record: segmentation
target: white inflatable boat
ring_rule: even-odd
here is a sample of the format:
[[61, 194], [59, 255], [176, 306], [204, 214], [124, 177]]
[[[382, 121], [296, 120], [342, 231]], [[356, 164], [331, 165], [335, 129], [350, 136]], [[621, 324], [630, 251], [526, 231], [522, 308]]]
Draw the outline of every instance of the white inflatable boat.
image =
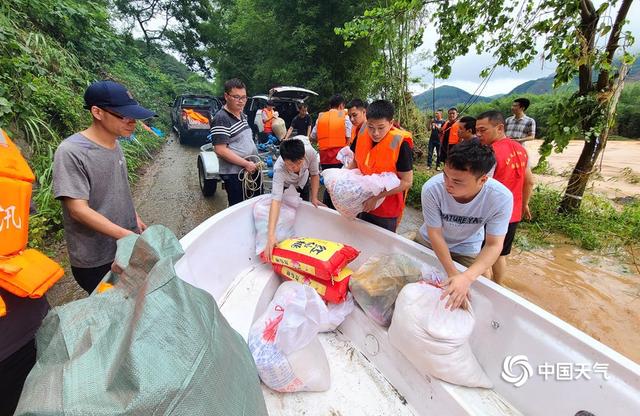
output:
[[[329, 361], [331, 372], [331, 389], [322, 393], [276, 393], [264, 387], [265, 400], [271, 415], [344, 415], [560, 415], [573, 416], [584, 410], [596, 416], [615, 415], [640, 415], [640, 366], [568, 324], [515, 294], [482, 277], [472, 285], [472, 300], [476, 316], [476, 325], [471, 340], [472, 349], [494, 385], [493, 389], [459, 387], [420, 373], [390, 344], [386, 328], [380, 327], [357, 308], [334, 333], [319, 334]], [[253, 321], [263, 313], [282, 280], [255, 256], [252, 207], [257, 198], [224, 210], [205, 221], [180, 240], [186, 253], [176, 266], [177, 274], [186, 281], [211, 293], [228, 321], [246, 340]], [[432, 251], [400, 236], [359, 220], [349, 221], [331, 210], [303, 203], [296, 216], [296, 232], [298, 236], [321, 238], [350, 244], [362, 252], [350, 266], [355, 270], [372, 255], [384, 253], [402, 253], [433, 266], [437, 265], [437, 259]]]

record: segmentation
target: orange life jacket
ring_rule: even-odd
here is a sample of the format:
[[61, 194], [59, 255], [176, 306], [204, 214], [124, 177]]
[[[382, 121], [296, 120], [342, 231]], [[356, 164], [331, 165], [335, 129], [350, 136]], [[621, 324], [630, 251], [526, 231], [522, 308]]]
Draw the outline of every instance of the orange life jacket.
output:
[[[0, 196], [0, 287], [20, 297], [40, 298], [64, 273], [63, 269], [56, 263], [37, 250], [29, 249], [25, 250], [28, 239], [28, 225], [32, 183], [35, 179], [33, 173], [17, 147], [4, 131], [0, 128], [0, 187], [1, 191]], [[4, 316], [6, 312], [1, 303], [0, 308], [0, 316]]]
[[448, 120], [443, 126], [443, 130], [442, 137], [446, 134], [447, 130], [449, 131], [449, 138], [448, 143], [450, 146], [458, 143], [460, 139], [459, 138], [459, 133], [458, 135], [459, 128], [459, 124], [455, 121], [452, 126]]
[[194, 121], [204, 124], [209, 124], [209, 119], [205, 116], [198, 112], [192, 109], [183, 109], [183, 112], [187, 118], [189, 118]]
[[320, 150], [325, 150], [333, 148], [342, 148], [347, 144], [346, 135], [345, 122], [346, 112], [338, 109], [332, 109], [326, 112], [321, 112], [318, 117], [316, 135], [317, 133], [318, 146]]
[[362, 123], [361, 126], [357, 127], [354, 125], [352, 125], [351, 135], [349, 139], [349, 146], [358, 136], [360, 131], [363, 131], [365, 128], [365, 123]]
[[[366, 175], [390, 172], [397, 173], [396, 165], [398, 160], [401, 146], [404, 141], [408, 142], [411, 148], [413, 148], [413, 142], [411, 133], [407, 131], [395, 128], [392, 128], [383, 139], [374, 146], [367, 129], [363, 126], [360, 132], [356, 143], [355, 158], [358, 167], [362, 173]], [[379, 207], [369, 213], [384, 218], [396, 218], [401, 216], [404, 209], [406, 193], [395, 193], [397, 194], [387, 196]]]
[[272, 132], [272, 124], [274, 116], [274, 110], [269, 110], [266, 106], [263, 110], [263, 113], [266, 114], [266, 119], [263, 123], [263, 132], [268, 133]]

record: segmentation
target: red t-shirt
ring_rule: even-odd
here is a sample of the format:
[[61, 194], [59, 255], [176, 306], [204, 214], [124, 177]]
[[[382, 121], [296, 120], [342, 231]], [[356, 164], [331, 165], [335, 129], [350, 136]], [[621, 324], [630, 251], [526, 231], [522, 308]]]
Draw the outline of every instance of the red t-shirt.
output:
[[522, 145], [515, 141], [509, 138], [504, 138], [491, 144], [496, 158], [496, 165], [493, 177], [508, 188], [511, 192], [513, 196], [513, 209], [510, 223], [519, 222], [522, 217], [522, 208], [523, 190], [525, 175], [528, 163], [528, 154]]
[[319, 151], [320, 157], [320, 164], [341, 164], [341, 163], [336, 157], [339, 152], [341, 149], [341, 147], [334, 147], [336, 148], [331, 148]]

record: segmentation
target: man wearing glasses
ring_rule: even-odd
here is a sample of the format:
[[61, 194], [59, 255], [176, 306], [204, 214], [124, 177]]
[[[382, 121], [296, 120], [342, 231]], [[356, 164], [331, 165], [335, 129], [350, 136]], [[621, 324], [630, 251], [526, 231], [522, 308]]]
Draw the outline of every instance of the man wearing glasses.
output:
[[61, 200], [63, 211], [63, 223], [72, 272], [75, 279], [84, 290], [91, 293], [111, 267], [115, 257], [117, 240], [132, 233], [142, 232], [146, 227], [135, 210], [128, 181], [126, 162], [117, 138], [130, 136], [135, 131], [136, 121], [153, 117], [155, 113], [139, 105], [124, 86], [114, 81], [105, 80], [92, 83], [84, 94], [85, 106], [91, 113], [92, 123], [88, 128], [65, 139], [57, 148], [54, 158], [53, 183], [55, 198]]
[[224, 183], [228, 198], [228, 205], [231, 206], [244, 200], [260, 194], [262, 190], [245, 192], [239, 174], [243, 169], [256, 180], [259, 174], [258, 167], [255, 162], [245, 159], [249, 156], [257, 154], [257, 149], [253, 139], [253, 134], [243, 110], [247, 100], [246, 87], [240, 79], [232, 79], [225, 82], [224, 87], [225, 106], [214, 117], [211, 123], [211, 138], [214, 150], [219, 159], [219, 173]]

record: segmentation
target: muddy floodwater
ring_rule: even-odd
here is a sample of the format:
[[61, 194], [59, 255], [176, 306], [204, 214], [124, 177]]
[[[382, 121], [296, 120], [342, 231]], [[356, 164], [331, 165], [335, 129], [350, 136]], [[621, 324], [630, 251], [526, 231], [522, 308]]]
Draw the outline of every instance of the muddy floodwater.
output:
[[[524, 251], [515, 248], [509, 258], [509, 276], [505, 282], [505, 286], [551, 313], [566, 321], [598, 340], [640, 364], [640, 272], [631, 265], [622, 264], [620, 259], [578, 249], [572, 246], [557, 245], [553, 247]], [[199, 190], [196, 160], [199, 148], [180, 146], [172, 137], [167, 142], [156, 154], [154, 160], [143, 172], [132, 190], [136, 208], [141, 217], [147, 224], [163, 224], [169, 228], [180, 238], [203, 221], [227, 206], [226, 193], [219, 187], [214, 197], [204, 198]], [[68, 272], [62, 280], [51, 289], [47, 295], [51, 304], [55, 306], [86, 296]], [[422, 213], [415, 209], [407, 208], [398, 232], [408, 237], [422, 224]]]
[[506, 286], [525, 298], [573, 325], [596, 339], [640, 364], [640, 275], [634, 266], [622, 264], [619, 259], [604, 256], [578, 249], [572, 246], [559, 245], [552, 248], [527, 251], [514, 251], [510, 257], [509, 277], [503, 282]]

